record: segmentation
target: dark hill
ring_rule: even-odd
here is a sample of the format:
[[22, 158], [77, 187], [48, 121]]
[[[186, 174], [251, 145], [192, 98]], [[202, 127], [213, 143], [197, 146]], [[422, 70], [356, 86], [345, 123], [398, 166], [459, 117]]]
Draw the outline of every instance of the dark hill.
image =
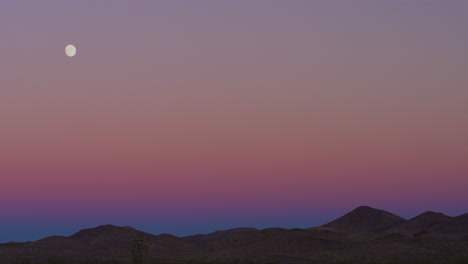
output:
[[329, 248], [337, 248], [345, 244], [341, 241], [331, 239], [325, 236], [318, 236], [317, 232], [301, 229], [268, 228], [267, 229], [249, 232], [238, 232], [224, 239], [210, 242], [207, 244], [210, 250], [210, 255], [219, 258], [224, 256], [243, 257], [261, 262], [264, 261], [277, 261], [282, 260], [281, 263], [292, 261], [293, 262], [307, 262], [311, 255], [318, 255], [320, 251]]
[[442, 225], [449, 224], [453, 222], [453, 218], [445, 215], [441, 213], [437, 213], [428, 211], [413, 218], [387, 231], [390, 232], [395, 233], [411, 237], [416, 237], [428, 232], [431, 227], [438, 225]]
[[166, 250], [171, 249], [171, 250], [179, 248], [180, 249], [189, 249], [193, 248], [194, 243], [170, 234], [160, 234], [162, 235], [155, 236], [149, 240], [153, 243], [152, 247], [155, 248], [159, 250]]
[[424, 238], [443, 239], [456, 240], [468, 233], [468, 222], [464, 219], [464, 215], [457, 217], [452, 217], [439, 213], [428, 211], [413, 218], [387, 231], [390, 233], [394, 233], [415, 238]]
[[405, 219], [391, 213], [387, 212], [383, 210], [376, 209], [366, 206], [361, 206], [339, 218], [323, 226], [328, 227], [340, 229], [346, 229], [355, 231], [378, 232], [391, 228], [405, 222]]
[[208, 242], [220, 240], [235, 234], [245, 232], [254, 232], [259, 230], [255, 228], [235, 228], [233, 229], [224, 230], [220, 230], [207, 234], [201, 234], [183, 237], [183, 239], [190, 241], [199, 242]]
[[468, 213], [466, 213], [464, 214], [456, 217], [456, 218], [463, 221], [467, 221], [468, 223]]
[[91, 260], [104, 262], [112, 260], [127, 263], [131, 262], [128, 246], [130, 240], [137, 235], [141, 235], [151, 243], [150, 252], [150, 262], [161, 263], [185, 264], [194, 261], [208, 262], [212, 261], [227, 262], [237, 260], [259, 263], [320, 263], [322, 252], [331, 252], [332, 255], [350, 263], [367, 263], [368, 259], [372, 258], [381, 263], [390, 263], [392, 256], [398, 256], [405, 260], [413, 261], [436, 261], [442, 264], [450, 260], [468, 256], [468, 213], [454, 218], [439, 213], [427, 212], [406, 221], [402, 218], [382, 210], [362, 206], [326, 225], [307, 229], [294, 229], [272, 228], [258, 230], [251, 228], [242, 228], [219, 231], [204, 235], [198, 235], [181, 238], [169, 234], [153, 235], [128, 227], [108, 225], [82, 230], [69, 237], [57, 236], [49, 237], [33, 242], [0, 244], [0, 264], [8, 264], [22, 259], [30, 263], [50, 263], [50, 257], [59, 257], [68, 258], [71, 263], [87, 263]]
[[144, 234], [144, 232], [142, 232], [131, 227], [125, 226], [127, 227], [121, 227], [112, 225], [108, 224], [110, 225], [103, 225], [93, 228], [85, 229], [81, 230], [70, 237], [70, 238], [79, 240], [83, 240], [92, 239], [96, 237], [107, 236], [115, 236], [130, 235]]
[[120, 227], [112, 225], [103, 225], [95, 228], [87, 229], [82, 230], [73, 235], [69, 237], [69, 239], [90, 245], [97, 249], [124, 248], [128, 248], [128, 241], [134, 237], [140, 235], [151, 241], [155, 236], [135, 229], [130, 227]]

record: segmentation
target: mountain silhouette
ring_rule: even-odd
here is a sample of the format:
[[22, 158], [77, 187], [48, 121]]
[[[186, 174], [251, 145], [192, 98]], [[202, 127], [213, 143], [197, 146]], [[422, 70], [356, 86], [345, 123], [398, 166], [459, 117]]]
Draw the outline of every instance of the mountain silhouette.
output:
[[92, 260], [130, 262], [130, 255], [128, 249], [129, 241], [138, 235], [151, 243], [150, 250], [151, 261], [169, 263], [185, 263], [196, 260], [215, 261], [248, 260], [253, 262], [300, 263], [317, 263], [321, 261], [321, 252], [329, 251], [343, 259], [360, 263], [372, 258], [384, 263], [393, 261], [388, 257], [397, 255], [407, 259], [424, 261], [435, 260], [446, 264], [448, 259], [462, 258], [468, 250], [468, 214], [452, 217], [429, 211], [407, 220], [385, 211], [365, 206], [360, 206], [343, 216], [325, 225], [306, 229], [269, 228], [261, 230], [253, 228], [238, 228], [217, 231], [207, 234], [179, 237], [168, 234], [155, 235], [143, 232], [131, 227], [122, 227], [111, 225], [105, 225], [82, 230], [68, 237], [62, 236], [53, 236], [31, 242], [17, 243], [13, 242], [0, 244], [0, 264], [7, 264], [19, 260], [30, 260], [30, 263], [47, 263], [51, 255], [69, 258], [70, 262], [81, 263]]
[[468, 223], [468, 213], [455, 217], [458, 219], [462, 221], [467, 221]]
[[387, 231], [387, 232], [399, 234], [410, 237], [433, 238], [455, 240], [460, 237], [462, 237], [466, 234], [468, 234], [468, 221], [466, 221], [466, 214], [458, 217], [451, 217], [443, 214], [430, 211], [427, 211]]
[[91, 245], [95, 248], [99, 249], [122, 248], [127, 248], [130, 240], [135, 236], [140, 235], [144, 237], [149, 240], [153, 240], [155, 236], [135, 229], [131, 227], [120, 227], [108, 224], [110, 225], [105, 225], [99, 226], [95, 228], [85, 229], [80, 231], [69, 237], [70, 240], [78, 241], [82, 243]]
[[254, 232], [259, 230], [255, 228], [232, 228], [234, 229], [224, 230], [220, 230], [207, 234], [201, 234], [182, 237], [185, 239], [190, 241], [199, 242], [208, 242], [220, 240], [235, 234], [245, 232]]
[[383, 210], [377, 209], [367, 206], [360, 206], [343, 216], [331, 222], [324, 225], [324, 227], [328, 227], [340, 229], [347, 229], [355, 231], [380, 232], [405, 222], [406, 220], [403, 218]]

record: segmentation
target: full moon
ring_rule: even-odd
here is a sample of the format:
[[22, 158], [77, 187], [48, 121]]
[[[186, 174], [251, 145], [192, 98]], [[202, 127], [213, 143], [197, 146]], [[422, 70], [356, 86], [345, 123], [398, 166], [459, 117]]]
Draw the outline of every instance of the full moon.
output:
[[67, 45], [65, 48], [65, 52], [68, 57], [73, 57], [75, 56], [77, 51], [75, 46], [73, 45]]

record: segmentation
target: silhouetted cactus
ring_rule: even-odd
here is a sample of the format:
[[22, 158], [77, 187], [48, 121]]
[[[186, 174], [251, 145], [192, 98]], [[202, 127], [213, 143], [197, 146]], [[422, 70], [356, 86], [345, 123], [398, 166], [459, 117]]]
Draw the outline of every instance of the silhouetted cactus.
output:
[[137, 235], [137, 236], [130, 240], [130, 243], [129, 248], [133, 264], [143, 264], [145, 259], [146, 255], [148, 255], [151, 243], [148, 241], [146, 241], [144, 237], [140, 235]]

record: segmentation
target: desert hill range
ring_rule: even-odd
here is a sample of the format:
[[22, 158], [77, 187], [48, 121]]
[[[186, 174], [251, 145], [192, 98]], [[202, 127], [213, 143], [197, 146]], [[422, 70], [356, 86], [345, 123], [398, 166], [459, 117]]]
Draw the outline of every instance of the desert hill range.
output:
[[429, 263], [450, 263], [456, 261], [468, 260], [468, 213], [455, 217], [447, 216], [441, 213], [426, 212], [408, 220], [391, 213], [366, 206], [361, 206], [341, 217], [322, 226], [305, 229], [297, 229], [269, 228], [261, 230], [253, 228], [239, 228], [183, 237], [178, 237], [168, 234], [154, 235], [137, 230], [131, 227], [122, 227], [107, 225], [82, 230], [68, 237], [60, 236], [47, 237], [36, 241], [19, 243], [15, 242], [0, 244], [0, 263], [50, 263], [50, 258], [65, 258], [77, 263], [93, 261], [113, 261], [130, 264], [130, 255], [128, 251], [129, 241], [139, 234], [151, 243], [149, 258], [156, 263], [187, 263], [230, 262], [234, 259], [236, 263], [372, 263], [413, 263], [413, 261], [432, 261]]

